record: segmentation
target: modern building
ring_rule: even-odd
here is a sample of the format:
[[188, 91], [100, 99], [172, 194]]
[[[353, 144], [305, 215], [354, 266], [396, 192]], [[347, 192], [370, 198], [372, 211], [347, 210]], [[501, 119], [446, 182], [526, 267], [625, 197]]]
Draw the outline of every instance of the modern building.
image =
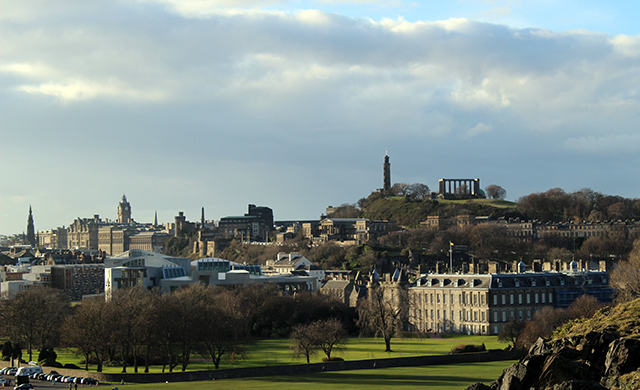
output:
[[298, 291], [316, 291], [319, 283], [315, 277], [287, 275], [264, 276], [259, 265], [245, 265], [218, 258], [205, 258], [192, 261], [188, 258], [171, 257], [152, 252], [141, 250], [131, 250], [118, 256], [105, 260], [105, 268], [104, 287], [106, 299], [110, 299], [118, 289], [139, 286], [143, 286], [150, 289], [157, 288], [163, 293], [169, 293], [183, 286], [195, 284], [201, 284], [215, 286], [241, 286], [251, 284], [273, 283], [279, 287], [283, 293], [294, 293]]

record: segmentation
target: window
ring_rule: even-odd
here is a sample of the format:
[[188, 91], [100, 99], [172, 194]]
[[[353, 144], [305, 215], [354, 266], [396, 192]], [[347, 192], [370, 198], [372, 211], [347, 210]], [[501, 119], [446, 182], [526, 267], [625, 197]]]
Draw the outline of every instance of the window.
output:
[[483, 310], [481, 313], [481, 321], [484, 322], [486, 321], [486, 314]]
[[473, 294], [473, 305], [476, 306], [477, 304], [477, 294]]
[[494, 322], [498, 322], [499, 320], [499, 313], [496, 311], [494, 311], [493, 314], [493, 320]]
[[536, 292], [534, 298], [535, 298], [534, 300], [537, 305], [539, 302], [539, 293]]
[[481, 305], [484, 306], [485, 304], [485, 294], [481, 294]]
[[431, 293], [430, 296], [430, 303], [433, 304], [433, 293]]
[[498, 298], [497, 294], [494, 294], [493, 297], [493, 305], [496, 306], [498, 305]]
[[506, 296], [507, 295], [503, 294], [501, 296], [502, 305], [506, 305]]
[[446, 320], [447, 320], [447, 311], [443, 311], [443, 319]]
[[508, 312], [504, 311], [502, 313], [502, 321], [505, 322], [507, 321], [507, 313]]
[[514, 294], [510, 294], [510, 304], [513, 305], [515, 303], [514, 298]]
[[440, 310], [437, 310], [437, 319], [440, 319]]
[[518, 304], [522, 304], [523, 302], [523, 298], [522, 293], [519, 293], [518, 296]]
[[531, 296], [529, 292], [528, 294], [527, 292], [526, 297], [527, 304], [530, 304], [531, 302]]
[[478, 320], [478, 312], [476, 311], [474, 311], [474, 322], [477, 322]]
[[436, 299], [437, 303], [440, 303], [440, 294], [436, 294]]
[[546, 295], [545, 293], [541, 293], [541, 299], [542, 303], [546, 303]]
[[548, 303], [553, 303], [553, 293], [551, 292], [549, 292], [548, 297], [549, 297], [548, 301], [550, 302]]
[[446, 294], [443, 294], [443, 304], [446, 304]]

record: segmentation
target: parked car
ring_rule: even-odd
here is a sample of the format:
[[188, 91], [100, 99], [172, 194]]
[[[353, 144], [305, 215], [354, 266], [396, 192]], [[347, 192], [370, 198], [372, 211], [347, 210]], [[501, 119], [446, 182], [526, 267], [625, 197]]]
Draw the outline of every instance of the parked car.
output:
[[34, 387], [32, 384], [28, 383], [24, 383], [20, 385], [14, 387], [14, 390], [27, 390], [34, 389]]
[[10, 385], [10, 381], [8, 379], [4, 378], [0, 378], [0, 385], [3, 387], [9, 386]]
[[99, 381], [93, 378], [82, 378], [82, 384], [91, 385], [98, 385]]

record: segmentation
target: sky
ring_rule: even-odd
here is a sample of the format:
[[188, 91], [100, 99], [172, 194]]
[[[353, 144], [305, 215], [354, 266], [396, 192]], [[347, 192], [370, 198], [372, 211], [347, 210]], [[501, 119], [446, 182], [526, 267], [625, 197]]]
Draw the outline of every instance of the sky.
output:
[[565, 0], [461, 0], [455, 1], [343, 0], [65, 0], [0, 0], [0, 234], [25, 233], [30, 205], [37, 232], [68, 225], [78, 218], [116, 219], [118, 201], [126, 193], [135, 220], [169, 222], [182, 210], [188, 220], [199, 220], [202, 206], [208, 221], [246, 213], [248, 203], [273, 208], [275, 220], [319, 218], [327, 206], [354, 203], [383, 186], [382, 167], [385, 154], [390, 155], [392, 182], [425, 183], [435, 192], [440, 178], [480, 178], [481, 188], [495, 183], [506, 189], [508, 200], [558, 187], [570, 192], [587, 187], [606, 194], [637, 198], [640, 188], [640, 8], [635, 1]]

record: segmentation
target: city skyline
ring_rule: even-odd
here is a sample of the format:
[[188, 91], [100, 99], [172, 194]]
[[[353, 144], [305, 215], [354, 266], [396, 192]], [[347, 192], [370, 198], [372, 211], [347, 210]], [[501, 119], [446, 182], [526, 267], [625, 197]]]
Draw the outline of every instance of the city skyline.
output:
[[425, 183], [435, 192], [442, 177], [480, 177], [483, 188], [492, 183], [504, 187], [510, 200], [559, 186], [569, 192], [587, 187], [606, 194], [636, 198], [640, 189], [640, 131], [637, 126], [640, 90], [640, 42], [637, 5], [633, 2], [461, 1], [457, 2], [351, 1], [200, 0], [196, 1], [155, 0], [52, 3], [38, 0], [15, 2], [1, 1], [0, 32], [4, 38], [0, 59], [0, 234], [24, 233], [31, 204], [37, 232], [96, 215], [115, 220], [117, 201], [125, 192], [132, 203], [132, 217], [139, 222], [170, 221], [181, 210], [189, 220], [198, 220], [203, 206], [209, 220], [244, 212], [247, 204], [269, 206], [277, 219], [316, 219], [328, 206], [354, 202], [382, 186], [381, 163], [386, 150], [391, 158], [392, 182]]

